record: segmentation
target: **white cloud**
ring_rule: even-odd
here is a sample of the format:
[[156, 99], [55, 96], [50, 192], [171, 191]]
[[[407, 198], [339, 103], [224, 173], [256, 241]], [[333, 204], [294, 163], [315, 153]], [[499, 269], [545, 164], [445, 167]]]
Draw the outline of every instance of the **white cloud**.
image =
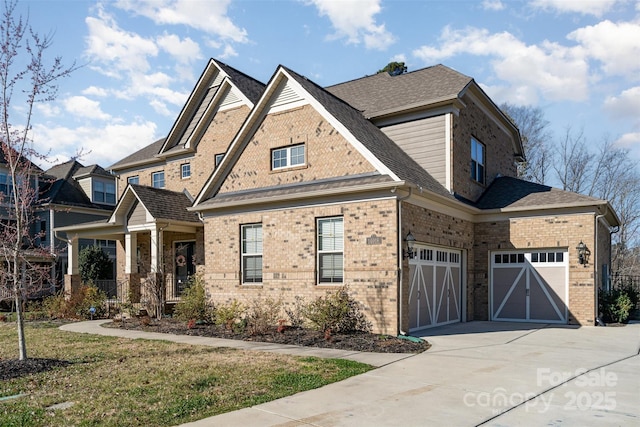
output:
[[83, 95], [91, 96], [106, 97], [108, 94], [107, 90], [103, 88], [94, 86], [91, 86], [81, 91]]
[[156, 125], [148, 121], [140, 121], [127, 124], [118, 124], [112, 123], [102, 127], [86, 127], [70, 128], [61, 126], [41, 125], [34, 127], [34, 142], [37, 150], [47, 154], [51, 149], [51, 141], [55, 141], [55, 159], [49, 159], [52, 163], [43, 167], [48, 168], [55, 162], [65, 161], [77, 155], [79, 151], [83, 154], [79, 161], [85, 165], [97, 163], [104, 167], [108, 166], [137, 150], [147, 145], [155, 139]]
[[544, 0], [535, 0], [530, 3], [532, 7], [546, 11], [554, 11], [558, 13], [578, 13], [584, 15], [592, 15], [599, 17], [610, 10], [617, 3], [625, 2], [627, 0]]
[[37, 103], [36, 102], [35, 107], [39, 113], [40, 112], [44, 117], [54, 117], [58, 116], [60, 112], [60, 108], [54, 103], [50, 102], [45, 102], [47, 103]]
[[72, 96], [63, 100], [63, 104], [66, 111], [77, 117], [100, 120], [108, 120], [112, 117], [108, 114], [103, 112], [100, 107], [100, 103], [83, 96]]
[[231, 0], [199, 1], [187, 0], [121, 0], [113, 4], [117, 7], [151, 19], [157, 25], [185, 25], [219, 37], [222, 39], [240, 43], [248, 43], [247, 31], [235, 25], [227, 14]]
[[[510, 90], [515, 90], [529, 97], [541, 95], [550, 100], [570, 100], [579, 101], [588, 98], [589, 78], [588, 64], [584, 57], [584, 50], [578, 47], [570, 48], [546, 40], [539, 45], [528, 45], [508, 32], [492, 33], [485, 29], [471, 27], [460, 30], [453, 30], [446, 26], [439, 37], [440, 47], [426, 46], [414, 50], [413, 55], [430, 64], [462, 54], [469, 54], [488, 57], [495, 74], [501, 80], [510, 84]], [[525, 103], [534, 105], [538, 99], [527, 99]]]
[[635, 160], [640, 162], [640, 132], [631, 132], [622, 135], [614, 144], [618, 147], [624, 148], [629, 150], [630, 156]]
[[158, 37], [157, 42], [160, 47], [174, 57], [179, 62], [185, 64], [191, 63], [195, 60], [202, 58], [200, 48], [198, 44], [188, 37], [182, 40], [177, 35], [165, 33], [163, 36]]
[[613, 117], [623, 119], [628, 119], [635, 120], [639, 130], [640, 130], [640, 86], [636, 86], [628, 89], [621, 92], [619, 96], [610, 96], [605, 100], [604, 105], [605, 110]]
[[158, 48], [152, 40], [146, 39], [137, 34], [121, 30], [112, 17], [100, 9], [97, 17], [87, 17], [85, 21], [87, 25], [89, 34], [86, 38], [87, 48], [85, 52], [93, 64], [93, 69], [114, 78], [119, 75], [118, 71], [129, 71], [146, 72], [150, 67], [147, 57], [158, 55]]
[[381, 12], [380, 0], [345, 0], [341, 1], [329, 0], [311, 0], [306, 4], [311, 4], [315, 5], [319, 12], [320, 16], [327, 16], [331, 22], [336, 32], [329, 38], [336, 39], [346, 38], [348, 44], [356, 44], [363, 43], [367, 49], [374, 49], [383, 50], [395, 42], [395, 37], [387, 31], [384, 24], [377, 24], [374, 16]]
[[482, 5], [483, 9], [488, 10], [499, 11], [505, 9], [505, 6], [501, 0], [482, 0]]
[[640, 21], [615, 23], [606, 20], [594, 25], [581, 28], [570, 33], [566, 38], [577, 41], [585, 49], [588, 56], [601, 62], [603, 71], [610, 75], [622, 75], [634, 80], [639, 80], [640, 68]]
[[227, 59], [231, 57], [235, 57], [239, 55], [238, 54], [234, 48], [230, 45], [226, 44], [223, 52], [220, 56], [221, 59]]

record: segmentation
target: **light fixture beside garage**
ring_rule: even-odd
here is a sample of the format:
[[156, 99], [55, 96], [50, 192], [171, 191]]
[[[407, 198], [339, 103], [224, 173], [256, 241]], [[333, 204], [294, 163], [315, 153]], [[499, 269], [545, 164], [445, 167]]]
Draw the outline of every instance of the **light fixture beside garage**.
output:
[[581, 241], [580, 242], [576, 248], [577, 250], [579, 262], [580, 264], [584, 265], [588, 264], [588, 260], [591, 253], [590, 251], [585, 244]]
[[404, 240], [405, 241], [407, 246], [407, 251], [403, 250], [403, 257], [404, 259], [408, 258], [412, 258], [416, 255], [413, 249], [414, 248], [415, 238], [411, 233], [410, 230]]

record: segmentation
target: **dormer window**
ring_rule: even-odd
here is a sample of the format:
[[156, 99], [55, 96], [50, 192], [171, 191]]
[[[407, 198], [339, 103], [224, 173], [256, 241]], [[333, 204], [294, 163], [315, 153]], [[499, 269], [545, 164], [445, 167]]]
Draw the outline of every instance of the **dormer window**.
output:
[[478, 141], [474, 138], [471, 138], [471, 179], [481, 184], [485, 184], [485, 148], [483, 144]]
[[94, 180], [93, 185], [93, 201], [96, 203], [115, 204], [116, 200], [115, 183], [110, 182], [106, 182]]
[[299, 144], [286, 147], [273, 149], [271, 153], [272, 166], [272, 170], [277, 170], [306, 164], [305, 163], [305, 144]]

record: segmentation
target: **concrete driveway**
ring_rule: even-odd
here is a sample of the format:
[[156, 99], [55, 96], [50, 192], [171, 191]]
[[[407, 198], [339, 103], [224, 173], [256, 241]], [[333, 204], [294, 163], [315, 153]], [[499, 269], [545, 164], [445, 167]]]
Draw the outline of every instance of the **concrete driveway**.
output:
[[186, 426], [372, 426], [516, 426], [520, 425], [613, 426], [640, 425], [640, 324], [631, 324], [624, 327], [578, 327], [488, 322], [469, 322], [430, 330], [422, 335], [434, 345], [428, 352], [391, 363], [365, 374], [317, 389], [256, 406], [191, 423]]

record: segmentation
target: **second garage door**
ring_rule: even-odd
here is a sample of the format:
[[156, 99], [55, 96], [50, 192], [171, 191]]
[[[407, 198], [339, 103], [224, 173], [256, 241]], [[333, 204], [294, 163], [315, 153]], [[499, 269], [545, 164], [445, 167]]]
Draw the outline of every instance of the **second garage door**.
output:
[[564, 250], [536, 250], [528, 251], [495, 252], [491, 254], [491, 274], [490, 295], [492, 320], [503, 321], [517, 321], [555, 323], [567, 323], [568, 279], [568, 252]]
[[410, 320], [409, 327], [411, 331], [448, 324], [461, 321], [461, 254], [460, 250], [422, 246], [418, 246], [415, 255], [409, 262], [409, 267], [411, 281], [410, 286], [409, 304]]

